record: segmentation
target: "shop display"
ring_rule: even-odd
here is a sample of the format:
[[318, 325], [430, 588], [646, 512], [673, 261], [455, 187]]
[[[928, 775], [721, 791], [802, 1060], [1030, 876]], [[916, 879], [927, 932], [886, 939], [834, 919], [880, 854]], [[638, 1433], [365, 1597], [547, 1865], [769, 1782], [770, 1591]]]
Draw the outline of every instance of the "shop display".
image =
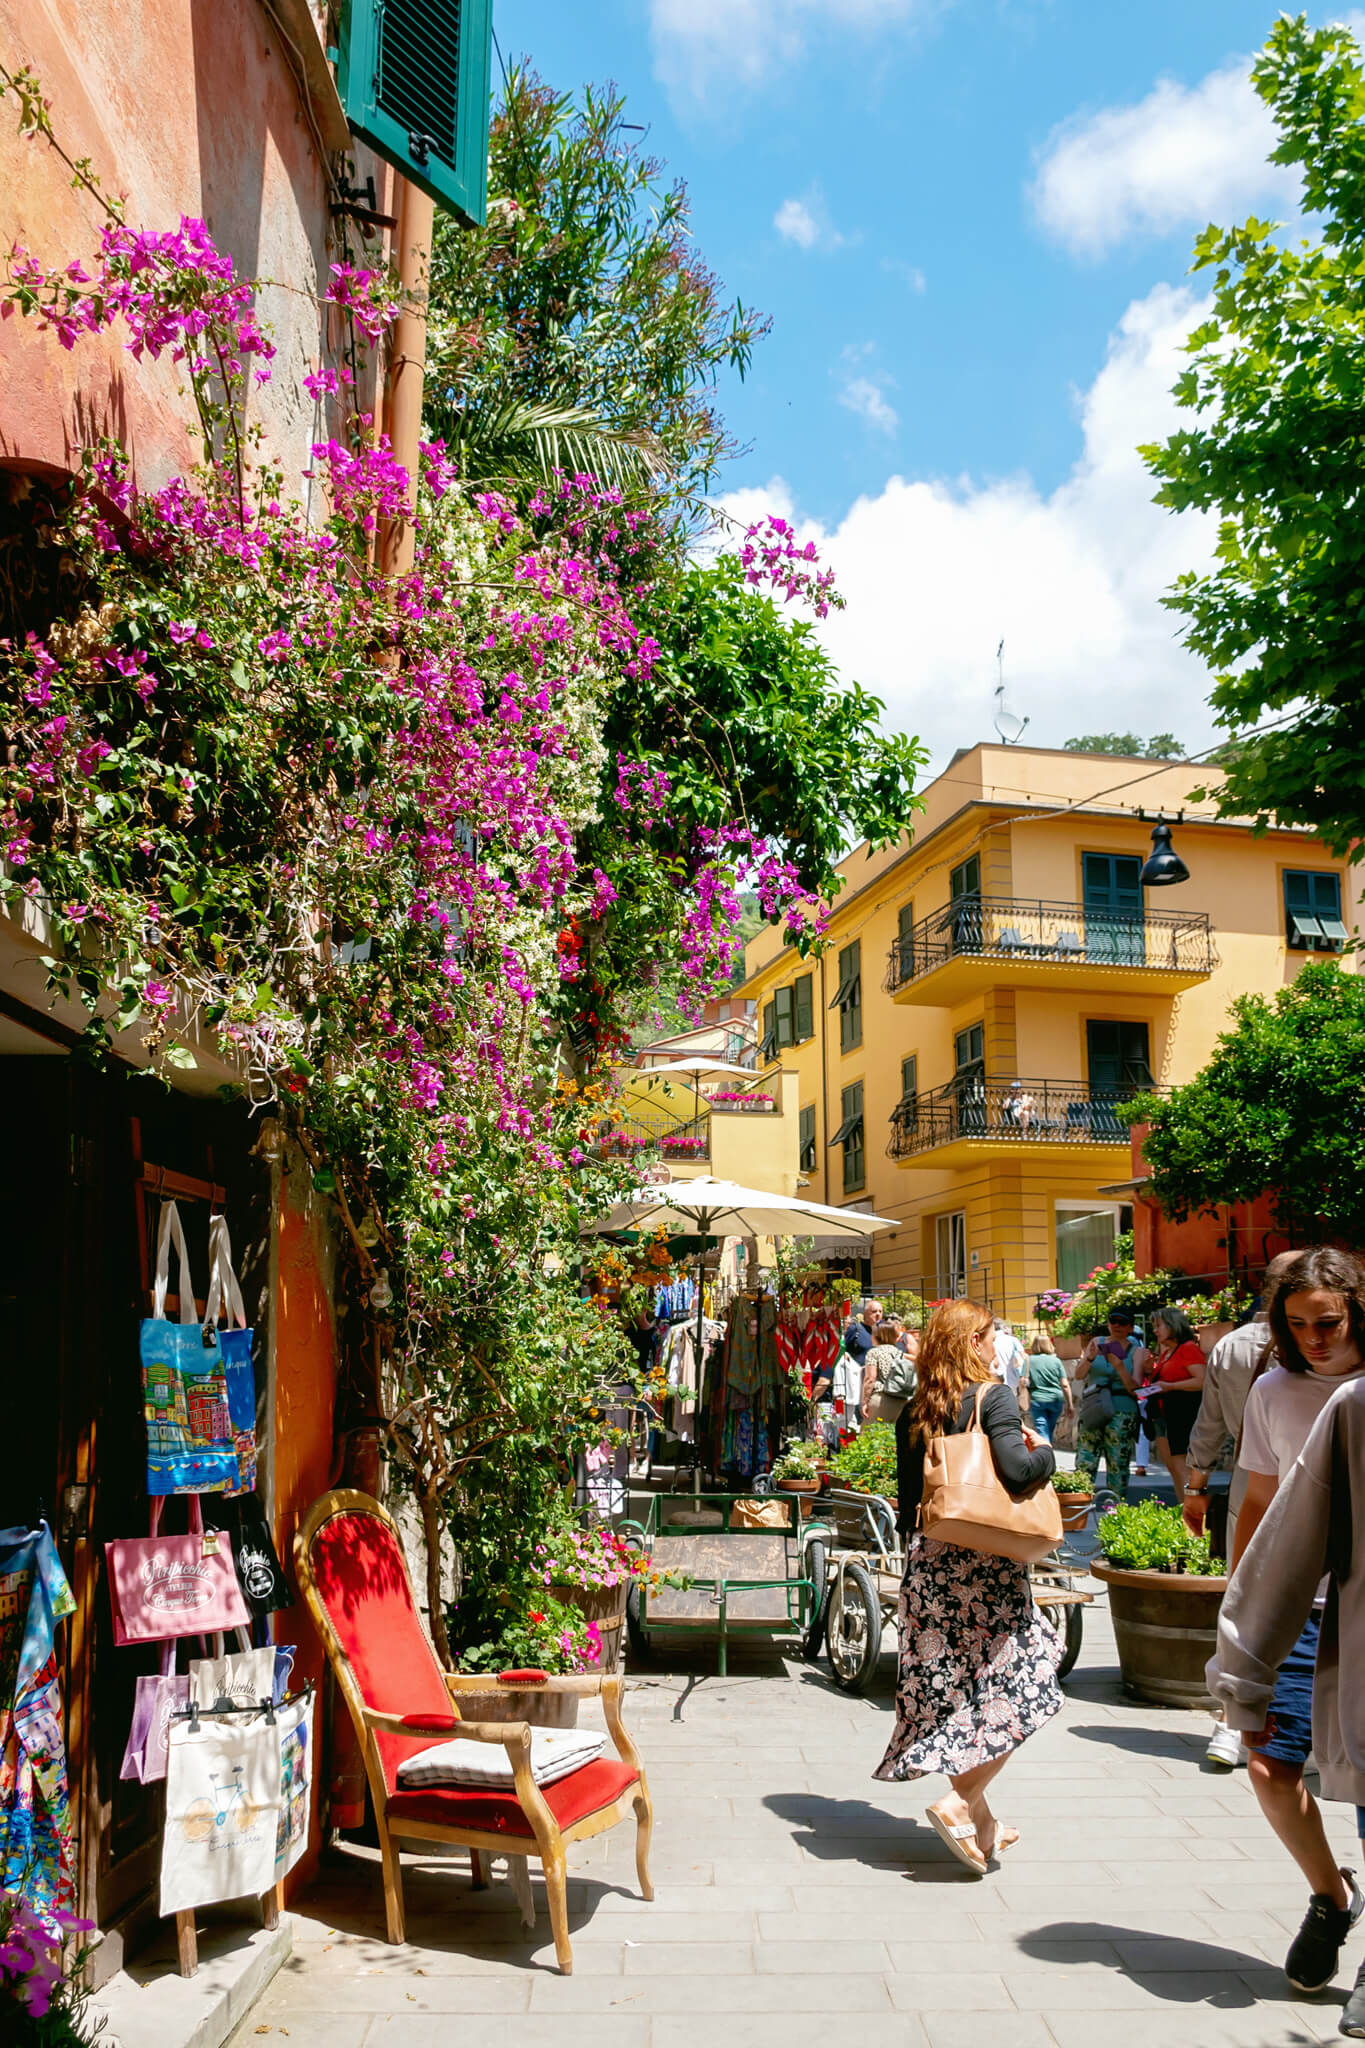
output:
[[133, 1718], [120, 1772], [121, 1780], [135, 1779], [144, 1784], [160, 1781], [166, 1776], [169, 1725], [174, 1714], [189, 1704], [190, 1677], [173, 1673], [175, 1643], [167, 1642], [161, 1674], [139, 1675], [136, 1682]]
[[57, 1624], [75, 1610], [75, 1602], [46, 1522], [34, 1529], [12, 1528], [0, 1532], [0, 1889], [21, 1894], [40, 1909], [72, 1911], [75, 1904], [75, 1861], [56, 1647]]
[[275, 1549], [269, 1526], [255, 1493], [236, 1498], [208, 1494], [203, 1502], [207, 1525], [222, 1530], [230, 1541], [239, 1587], [252, 1616], [257, 1618], [293, 1604], [294, 1596]]
[[[265, 1894], [291, 1870], [307, 1846], [313, 1770], [313, 1695], [312, 1688], [277, 1707], [203, 1707], [195, 1700], [172, 1720], [169, 1735], [165, 1825], [161, 1870], [161, 1911], [163, 1916], [230, 1899]], [[223, 1660], [203, 1660], [210, 1670]]]
[[189, 1668], [189, 1700], [205, 1707], [214, 1707], [226, 1702], [239, 1707], [258, 1707], [264, 1702], [274, 1703], [275, 1654], [272, 1646], [191, 1661]]

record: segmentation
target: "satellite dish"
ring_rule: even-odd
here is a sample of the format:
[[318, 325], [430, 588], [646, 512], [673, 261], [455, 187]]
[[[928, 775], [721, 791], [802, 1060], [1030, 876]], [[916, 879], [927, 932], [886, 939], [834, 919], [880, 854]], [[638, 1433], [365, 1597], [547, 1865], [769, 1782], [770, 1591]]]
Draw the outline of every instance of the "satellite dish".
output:
[[1026, 717], [1021, 718], [1007, 706], [1005, 699], [1005, 685], [1003, 669], [1003, 652], [1004, 642], [1002, 638], [997, 649], [997, 662], [998, 678], [994, 693], [995, 707], [993, 717], [993, 724], [1002, 742], [1007, 745], [1016, 744], [1030, 720]]

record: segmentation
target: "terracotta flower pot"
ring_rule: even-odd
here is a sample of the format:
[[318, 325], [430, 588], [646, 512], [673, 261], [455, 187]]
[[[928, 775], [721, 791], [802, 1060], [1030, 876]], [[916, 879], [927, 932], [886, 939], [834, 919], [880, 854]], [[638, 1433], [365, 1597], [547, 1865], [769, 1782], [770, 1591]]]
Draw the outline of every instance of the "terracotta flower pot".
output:
[[777, 1490], [796, 1495], [799, 1501], [799, 1510], [802, 1521], [809, 1519], [813, 1511], [815, 1501], [821, 1490], [821, 1481], [817, 1479], [803, 1480], [782, 1478], [775, 1482]]
[[1063, 1529], [1074, 1533], [1085, 1529], [1093, 1500], [1093, 1493], [1062, 1493], [1057, 1494]]
[[1063, 1360], [1075, 1360], [1080, 1358], [1085, 1347], [1086, 1340], [1080, 1337], [1064, 1336], [1053, 1339], [1056, 1356]]
[[1205, 1682], [1205, 1667], [1216, 1647], [1218, 1614], [1227, 1579], [1144, 1570], [1131, 1571], [1095, 1560], [1090, 1567], [1091, 1574], [1107, 1585], [1124, 1689], [1138, 1697], [1172, 1707], [1206, 1707], [1211, 1704]]
[[461, 1717], [467, 1720], [493, 1722], [525, 1721], [534, 1726], [566, 1728], [577, 1726], [579, 1695], [545, 1694], [493, 1685], [488, 1693], [461, 1692], [457, 1701]]

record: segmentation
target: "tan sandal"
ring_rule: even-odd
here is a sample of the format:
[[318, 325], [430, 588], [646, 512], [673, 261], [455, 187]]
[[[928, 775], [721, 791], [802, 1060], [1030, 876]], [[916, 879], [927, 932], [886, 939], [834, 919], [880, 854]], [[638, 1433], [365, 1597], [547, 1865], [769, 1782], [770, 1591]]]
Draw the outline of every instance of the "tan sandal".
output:
[[957, 1860], [968, 1867], [978, 1876], [984, 1876], [988, 1868], [987, 1862], [980, 1849], [974, 1823], [953, 1824], [931, 1804], [926, 1809], [926, 1814], [935, 1830]]
[[1020, 1837], [1019, 1830], [997, 1823], [996, 1834], [990, 1852], [983, 1851], [987, 1856], [988, 1862], [998, 1857], [1001, 1852], [1010, 1849], [1018, 1843]]

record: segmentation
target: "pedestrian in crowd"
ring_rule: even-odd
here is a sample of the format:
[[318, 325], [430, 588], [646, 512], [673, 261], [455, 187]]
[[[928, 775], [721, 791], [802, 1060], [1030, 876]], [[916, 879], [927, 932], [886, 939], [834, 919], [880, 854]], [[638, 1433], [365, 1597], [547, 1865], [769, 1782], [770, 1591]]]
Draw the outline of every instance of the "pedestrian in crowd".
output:
[[[1279, 1596], [1254, 1587], [1262, 1576], [1278, 1582], [1281, 1565], [1268, 1540], [1258, 1551], [1249, 1586], [1239, 1585], [1248, 1547], [1296, 1462], [1325, 1406], [1340, 1387], [1365, 1375], [1365, 1264], [1348, 1252], [1319, 1247], [1294, 1259], [1282, 1273], [1269, 1302], [1268, 1319], [1276, 1363], [1254, 1382], [1246, 1399], [1238, 1461], [1247, 1475], [1233, 1552], [1227, 1612], [1235, 1641], [1236, 1618], [1246, 1605]], [[1269, 1696], [1265, 1738], [1249, 1746], [1248, 1770], [1262, 1812], [1310, 1885], [1310, 1908], [1286, 1958], [1285, 1972], [1294, 1988], [1307, 1994], [1323, 1989], [1335, 1974], [1342, 1944], [1365, 1910], [1365, 1899], [1351, 1872], [1335, 1864], [1318, 1807], [1304, 1783], [1303, 1770], [1313, 1746], [1312, 1697], [1329, 1586], [1324, 1578], [1314, 1583], [1311, 1609], [1296, 1640], [1285, 1646]], [[1360, 1689], [1358, 1665], [1351, 1691], [1353, 1704]], [[1216, 1695], [1228, 1709], [1230, 1694], [1226, 1685]]]
[[[1109, 1487], [1126, 1501], [1134, 1448], [1139, 1432], [1137, 1385], [1151, 1357], [1134, 1333], [1135, 1318], [1129, 1309], [1117, 1305], [1108, 1312], [1106, 1337], [1092, 1337], [1077, 1362], [1075, 1376], [1083, 1388], [1078, 1411], [1076, 1469], [1088, 1473], [1093, 1485], [1102, 1457]], [[1107, 1401], [1096, 1404], [1108, 1412], [1087, 1419], [1087, 1394], [1106, 1394]]]
[[1027, 1388], [1028, 1414], [1039, 1435], [1050, 1444], [1063, 1413], [1070, 1415], [1074, 1407], [1074, 1400], [1063, 1362], [1057, 1357], [1051, 1336], [1043, 1333], [1034, 1337], [1030, 1343], [1026, 1379], [1021, 1385]]
[[844, 1330], [840, 1354], [825, 1373], [813, 1382], [812, 1403], [844, 1397], [839, 1391], [840, 1366], [848, 1359], [857, 1368], [857, 1384], [861, 1384], [861, 1368], [867, 1353], [874, 1345], [876, 1325], [882, 1320], [882, 1304], [875, 1297], [864, 1300], [859, 1317], [851, 1317]]
[[898, 1317], [887, 1317], [877, 1326], [875, 1343], [864, 1359], [860, 1403], [862, 1415], [883, 1420], [876, 1397], [887, 1395], [889, 1378], [894, 1372], [898, 1378], [891, 1383], [894, 1388], [903, 1376], [908, 1356], [897, 1341], [903, 1327]]
[[1010, 1325], [1002, 1317], [993, 1318], [995, 1366], [995, 1375], [1012, 1391], [1017, 1391], [1026, 1372], [1026, 1356], [1023, 1346]]
[[1158, 1457], [1171, 1475], [1178, 1504], [1183, 1503], [1190, 1435], [1199, 1410], [1206, 1369], [1205, 1356], [1192, 1325], [1182, 1310], [1169, 1305], [1154, 1312], [1150, 1320], [1154, 1352], [1143, 1379], [1152, 1392], [1147, 1405], [1146, 1428]]
[[968, 1428], [982, 1387], [981, 1420], [1000, 1479], [1020, 1495], [1052, 1474], [1053, 1451], [1023, 1426], [1015, 1397], [1004, 1384], [994, 1384], [994, 1318], [981, 1306], [958, 1298], [935, 1309], [920, 1345], [917, 1392], [897, 1422], [899, 1523], [906, 1540], [906, 1563], [899, 1603], [900, 1658], [894, 1733], [874, 1777], [895, 1782], [942, 1772], [950, 1781], [950, 1793], [927, 1809], [929, 1820], [957, 1858], [981, 1876], [997, 1853], [1017, 1841], [1017, 1831], [1000, 1823], [987, 1801], [987, 1788], [1016, 1748], [1061, 1709], [1059, 1637], [1035, 1607], [1026, 1565], [933, 1540], [917, 1533], [929, 1439]]
[[899, 1318], [894, 1318], [900, 1325], [900, 1330], [896, 1341], [898, 1346], [912, 1361], [918, 1358], [920, 1343], [920, 1333]]
[[[1210, 1482], [1229, 1444], [1235, 1447], [1240, 1438], [1245, 1405], [1253, 1380], [1273, 1358], [1267, 1303], [1284, 1271], [1301, 1255], [1296, 1249], [1279, 1253], [1268, 1265], [1254, 1315], [1216, 1343], [1208, 1359], [1198, 1415], [1190, 1435], [1182, 1506], [1185, 1523], [1195, 1536], [1203, 1534], [1210, 1507]], [[1208, 1762], [1230, 1770], [1246, 1759], [1237, 1730], [1220, 1720], [1215, 1726], [1206, 1754]], [[1238, 1515], [1246, 1485], [1246, 1471], [1234, 1461], [1228, 1493], [1223, 1555], [1233, 1555]]]
[[[1365, 1856], [1365, 1659], [1365, 1377], [1356, 1374], [1330, 1394], [1306, 1441], [1244, 1548], [1220, 1614], [1217, 1651], [1206, 1672], [1211, 1690], [1259, 1760], [1282, 1737], [1282, 1680], [1312, 1616], [1320, 1616], [1309, 1733], [1325, 1797], [1351, 1802]], [[1337, 1870], [1325, 1846], [1307, 1877], [1316, 1888], [1307, 1917], [1285, 1965], [1296, 1989], [1321, 1989], [1336, 1972], [1342, 1940], [1361, 1913], [1352, 1872]], [[1365, 2039], [1365, 1969], [1362, 1962], [1338, 2026], [1344, 2035]], [[1325, 1605], [1319, 1605], [1324, 1573], [1330, 1589]], [[1355, 1348], [1359, 1353], [1363, 1338], [1358, 1315]]]

